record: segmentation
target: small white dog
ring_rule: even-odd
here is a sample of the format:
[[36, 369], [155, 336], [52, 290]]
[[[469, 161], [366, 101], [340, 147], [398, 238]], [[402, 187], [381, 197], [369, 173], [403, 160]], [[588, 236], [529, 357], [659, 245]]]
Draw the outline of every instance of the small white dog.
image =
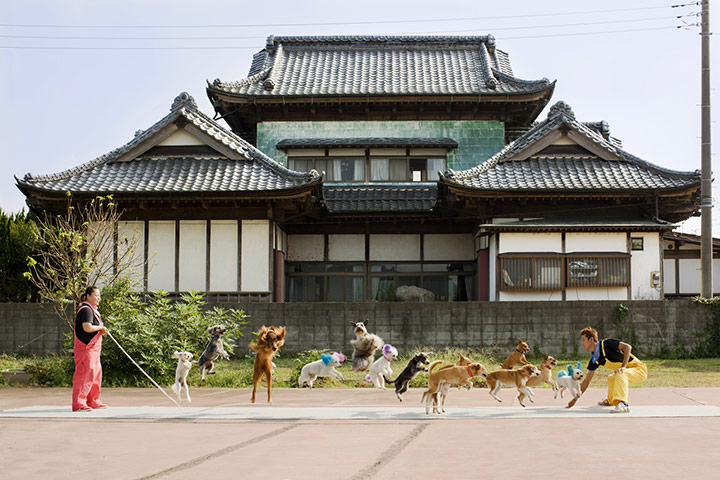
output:
[[174, 355], [178, 360], [175, 377], [175, 382], [172, 387], [172, 390], [177, 396], [179, 402], [181, 399], [181, 391], [184, 386], [188, 403], [191, 403], [191, 399], [187, 382], [187, 377], [192, 366], [191, 360], [193, 356], [192, 353], [184, 351], [183, 352], [175, 351]]
[[575, 367], [568, 365], [567, 367], [567, 371], [562, 371], [558, 373], [557, 382], [561, 398], [562, 398], [565, 390], [568, 390], [576, 399], [580, 397], [581, 392], [580, 390], [581, 382], [584, 376], [581, 367], [581, 363], [577, 362]]
[[391, 362], [397, 360], [398, 352], [396, 348], [389, 344], [385, 344], [382, 349], [382, 356], [375, 361], [370, 367], [368, 376], [366, 375], [365, 380], [373, 383], [376, 388], [382, 389], [386, 389], [385, 384], [384, 376], [391, 377], [393, 373], [391, 367]]
[[332, 354], [324, 353], [321, 355], [321, 359], [304, 365], [298, 380], [299, 387], [302, 387], [306, 384], [313, 389], [313, 382], [319, 377], [324, 377], [331, 376], [343, 381], [343, 375], [334, 368], [340, 367], [341, 363], [345, 361], [345, 357], [342, 353], [334, 352]]

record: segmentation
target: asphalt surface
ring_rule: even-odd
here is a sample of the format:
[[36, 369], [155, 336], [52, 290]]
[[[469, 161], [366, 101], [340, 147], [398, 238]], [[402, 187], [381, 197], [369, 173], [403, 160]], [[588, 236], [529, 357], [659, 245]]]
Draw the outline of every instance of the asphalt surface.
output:
[[422, 390], [411, 389], [400, 404], [393, 392], [370, 389], [273, 389], [273, 405], [266, 405], [264, 391], [258, 404], [249, 404], [249, 389], [192, 388], [192, 403], [177, 407], [156, 389], [103, 389], [103, 400], [111, 407], [86, 413], [70, 411], [70, 389], [0, 387], [0, 476], [4, 479], [90, 478], [119, 479], [163, 478], [196, 479], [224, 477], [278, 479], [396, 479], [417, 476], [456, 479], [574, 478], [611, 471], [620, 478], [714, 478], [720, 470], [717, 442], [720, 429], [720, 388], [631, 388], [631, 413], [615, 414], [595, 404], [604, 395], [604, 388], [589, 389], [573, 409], [565, 409], [567, 399], [554, 399], [550, 389], [536, 389], [536, 402], [523, 409], [513, 399], [515, 392], [503, 388], [499, 404], [483, 389], [451, 390], [446, 405], [447, 413], [426, 415], [420, 400]]

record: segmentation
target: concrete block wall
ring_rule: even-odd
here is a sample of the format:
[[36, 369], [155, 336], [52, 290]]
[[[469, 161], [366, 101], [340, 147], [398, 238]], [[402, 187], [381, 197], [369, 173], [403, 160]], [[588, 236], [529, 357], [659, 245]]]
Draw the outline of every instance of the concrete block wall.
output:
[[450, 138], [458, 142], [458, 148], [450, 151], [448, 158], [448, 167], [459, 171], [476, 166], [504, 148], [504, 123], [497, 121], [371, 121], [337, 122], [263, 122], [258, 124], [257, 145], [260, 150], [274, 159], [286, 165], [287, 161], [285, 153], [275, 148], [276, 144], [284, 139], [323, 138], [400, 137], [419, 138]]
[[[283, 351], [290, 353], [313, 349], [329, 349], [351, 354], [350, 340], [354, 338], [350, 323], [368, 319], [370, 331], [398, 348], [402, 352], [421, 347], [432, 348], [453, 347], [492, 350], [504, 354], [514, 348], [518, 337], [528, 341], [533, 349], [556, 356], [583, 352], [579, 343], [579, 330], [588, 325], [595, 327], [603, 337], [614, 337], [630, 341], [629, 335], [635, 335], [634, 347], [641, 355], [679, 347], [692, 348], [710, 320], [709, 310], [693, 307], [689, 298], [660, 301], [632, 301], [622, 302], [628, 309], [625, 325], [619, 325], [616, 319], [617, 302], [599, 301], [553, 302], [457, 302], [408, 303], [382, 302], [333, 303], [227, 303], [216, 306], [244, 309], [250, 316], [245, 339], [241, 341], [236, 354], [246, 354], [245, 345], [261, 325], [287, 326], [288, 334]], [[62, 350], [63, 334], [69, 329], [49, 308], [34, 304], [0, 304], [0, 353], [58, 353]]]
[[56, 315], [51, 305], [45, 304], [10, 303], [0, 303], [0, 353], [42, 354], [61, 353], [65, 339], [64, 334], [71, 331], [66, 323]]

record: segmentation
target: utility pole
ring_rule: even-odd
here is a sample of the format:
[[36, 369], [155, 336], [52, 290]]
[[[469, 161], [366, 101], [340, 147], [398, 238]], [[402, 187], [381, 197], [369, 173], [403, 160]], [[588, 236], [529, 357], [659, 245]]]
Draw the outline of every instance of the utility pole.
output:
[[711, 151], [711, 120], [710, 97], [710, 29], [709, 0], [702, 0], [701, 27], [701, 157], [701, 281], [701, 293], [704, 298], [713, 298], [713, 281], [712, 277], [713, 263], [712, 232], [712, 174]]

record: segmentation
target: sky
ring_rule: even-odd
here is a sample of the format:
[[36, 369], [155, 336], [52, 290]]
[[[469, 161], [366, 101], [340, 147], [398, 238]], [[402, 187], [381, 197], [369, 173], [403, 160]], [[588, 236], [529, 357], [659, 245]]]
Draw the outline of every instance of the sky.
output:
[[[356, 2], [332, 0], [277, 0], [270, 2], [235, 0], [46, 0], [1, 3], [0, 8], [0, 134], [4, 147], [0, 156], [0, 209], [12, 213], [25, 209], [24, 196], [16, 187], [14, 177], [55, 173], [80, 165], [127, 143], [138, 129], [146, 129], [167, 114], [174, 98], [184, 90], [194, 97], [203, 113], [215, 115], [206, 95], [206, 81], [245, 79], [254, 53], [264, 48], [267, 35], [495, 35], [497, 48], [508, 53], [516, 78], [557, 80], [554, 96], [537, 120], [545, 120], [549, 106], [561, 100], [569, 104], [580, 121], [608, 121], [611, 133], [632, 154], [661, 167], [683, 171], [700, 170], [701, 66], [700, 5], [660, 0], [551, 1], [507, 0], [501, 2], [450, 0], [365, 0]], [[717, 43], [711, 35], [711, 77], [716, 87], [720, 69]], [[717, 169], [717, 155], [720, 132], [717, 122], [712, 123], [713, 169]], [[681, 223], [679, 231], [700, 234], [700, 217]], [[715, 3], [710, 20], [711, 30], [720, 31], [720, 11]], [[720, 211], [713, 209], [713, 236], [720, 237]], [[712, 90], [711, 104], [720, 109], [718, 90]], [[720, 189], [713, 187], [714, 204], [720, 196]]]

